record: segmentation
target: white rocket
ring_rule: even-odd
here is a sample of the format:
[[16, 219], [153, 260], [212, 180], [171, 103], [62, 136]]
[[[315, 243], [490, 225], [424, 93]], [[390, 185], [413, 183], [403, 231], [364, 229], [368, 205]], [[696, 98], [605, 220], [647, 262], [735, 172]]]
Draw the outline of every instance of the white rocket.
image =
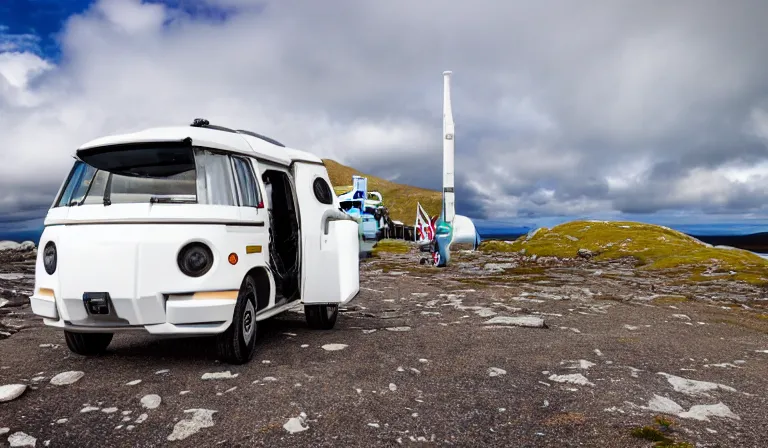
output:
[[472, 220], [468, 217], [455, 214], [454, 171], [454, 155], [455, 143], [454, 122], [452, 113], [450, 80], [452, 71], [443, 71], [444, 83], [443, 128], [443, 207], [442, 218], [444, 222], [449, 223], [452, 229], [451, 243], [468, 243], [475, 247], [479, 244], [479, 235]]
[[455, 210], [454, 179], [454, 125], [451, 102], [450, 79], [452, 71], [443, 71], [444, 81], [443, 127], [443, 220], [448, 223], [454, 222]]

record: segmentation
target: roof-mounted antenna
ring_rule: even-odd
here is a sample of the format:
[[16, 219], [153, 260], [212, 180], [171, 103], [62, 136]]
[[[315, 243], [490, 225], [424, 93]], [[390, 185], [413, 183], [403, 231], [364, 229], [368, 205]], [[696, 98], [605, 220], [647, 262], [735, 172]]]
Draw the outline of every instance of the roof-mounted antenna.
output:
[[224, 127], [210, 124], [209, 120], [202, 118], [196, 118], [191, 125], [193, 127], [197, 127], [217, 130], [234, 133], [235, 131], [229, 128]]

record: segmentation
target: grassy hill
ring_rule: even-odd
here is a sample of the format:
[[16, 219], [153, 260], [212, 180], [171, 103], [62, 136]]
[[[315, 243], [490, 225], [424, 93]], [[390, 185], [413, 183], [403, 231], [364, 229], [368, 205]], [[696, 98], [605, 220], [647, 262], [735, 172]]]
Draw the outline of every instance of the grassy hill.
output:
[[388, 208], [391, 219], [400, 221], [407, 225], [413, 225], [415, 221], [417, 201], [421, 203], [422, 207], [432, 216], [437, 215], [441, 212], [441, 202], [442, 198], [440, 192], [392, 182], [382, 178], [364, 173], [330, 159], [324, 159], [323, 161], [328, 171], [331, 182], [337, 195], [342, 194], [351, 190], [352, 176], [357, 175], [368, 177], [368, 190], [381, 192], [384, 206]]
[[633, 222], [574, 221], [556, 226], [551, 229], [543, 228], [531, 236], [523, 236], [511, 243], [499, 241], [486, 241], [480, 244], [480, 251], [518, 252], [524, 249], [527, 255], [566, 257], [576, 257], [579, 249], [586, 249], [592, 252], [596, 260], [601, 260], [629, 257], [635, 258], [643, 269], [664, 269], [685, 268], [692, 272], [691, 280], [710, 280], [724, 277], [756, 284], [768, 284], [768, 261], [749, 251], [738, 249], [714, 248], [682, 233], [662, 226]]

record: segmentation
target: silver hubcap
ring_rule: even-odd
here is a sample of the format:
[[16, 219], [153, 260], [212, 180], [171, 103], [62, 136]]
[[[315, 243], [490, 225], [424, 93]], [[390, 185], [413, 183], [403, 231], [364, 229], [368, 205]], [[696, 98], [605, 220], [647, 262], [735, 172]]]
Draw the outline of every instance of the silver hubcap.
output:
[[245, 311], [243, 315], [242, 326], [242, 332], [244, 340], [247, 344], [250, 341], [253, 335], [255, 327], [255, 311], [252, 303], [249, 299], [246, 303], [246, 307]]

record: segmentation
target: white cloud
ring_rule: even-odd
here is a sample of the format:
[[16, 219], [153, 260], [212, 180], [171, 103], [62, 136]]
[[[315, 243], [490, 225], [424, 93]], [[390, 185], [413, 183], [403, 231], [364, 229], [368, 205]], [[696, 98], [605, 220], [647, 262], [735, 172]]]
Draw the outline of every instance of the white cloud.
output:
[[754, 147], [755, 136], [767, 137], [768, 66], [761, 55], [768, 54], [768, 33], [762, 23], [768, 8], [763, 2], [746, 2], [738, 9], [721, 3], [677, 2], [654, 8], [641, 1], [595, 0], [588, 9], [569, 1], [503, 2], [488, 0], [443, 2], [438, 15], [433, 4], [400, 0], [277, 1], [209, 0], [209, 4], [233, 8], [225, 20], [202, 17], [137, 0], [101, 0], [85, 13], [69, 18], [61, 32], [61, 63], [42, 60], [31, 46], [36, 38], [0, 38], [0, 215], [25, 206], [47, 207], [71, 162], [70, 155], [78, 144], [104, 134], [169, 124], [187, 124], [199, 116], [227, 126], [256, 130], [292, 146], [355, 165], [371, 173], [381, 169], [405, 182], [440, 187], [442, 70], [453, 70], [454, 111], [457, 129], [457, 178], [464, 179], [465, 200], [480, 214], [496, 217], [524, 214], [598, 213], [618, 209], [674, 207], [716, 207], [745, 212], [756, 211], [742, 196], [746, 190], [754, 203], [765, 203], [764, 183], [768, 156], [764, 147]]

